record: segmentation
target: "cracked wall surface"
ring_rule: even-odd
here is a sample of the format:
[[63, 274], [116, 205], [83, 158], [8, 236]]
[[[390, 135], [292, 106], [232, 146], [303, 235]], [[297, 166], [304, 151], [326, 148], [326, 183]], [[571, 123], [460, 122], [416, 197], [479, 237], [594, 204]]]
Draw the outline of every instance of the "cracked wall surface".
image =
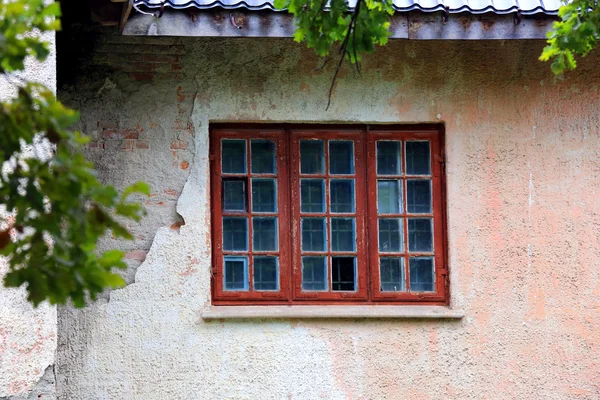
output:
[[[35, 309], [26, 301], [26, 293], [24, 289], [8, 289], [0, 284], [0, 399], [26, 399], [33, 395], [40, 399], [49, 400], [54, 398], [54, 382], [47, 379], [46, 370], [53, 370], [57, 339], [56, 307], [43, 303]], [[25, 71], [22, 75], [25, 79], [42, 83], [52, 90], [56, 90], [56, 66], [54, 41], [54, 33], [47, 33], [42, 37], [50, 44], [51, 54], [43, 64], [27, 59]], [[0, 77], [0, 99], [5, 100], [15, 94], [15, 87]], [[0, 256], [0, 283], [8, 270], [8, 261]], [[8, 222], [6, 214], [0, 208], [0, 230], [4, 229]]]
[[[547, 65], [537, 61], [544, 43], [532, 41], [421, 41], [394, 41], [363, 61], [361, 77], [344, 70], [335, 89], [332, 107], [325, 111], [332, 68], [316, 69], [321, 64], [311, 51], [289, 40], [121, 38], [106, 33], [85, 32], [91, 45], [81, 57], [79, 69], [59, 91], [61, 98], [82, 111], [82, 128], [95, 138], [88, 151], [105, 181], [120, 187], [141, 179], [152, 184], [152, 196], [146, 200], [150, 215], [138, 226], [132, 226], [138, 240], [126, 244], [108, 239], [103, 246], [120, 246], [131, 254], [128, 286], [82, 310], [60, 308], [56, 388], [61, 399], [237, 399], [452, 398], [591, 399], [600, 397], [600, 267], [600, 136], [598, 52], [587, 57], [562, 81], [556, 81]], [[451, 306], [466, 311], [462, 322], [401, 320], [263, 321], [231, 321], [203, 322], [199, 314], [210, 305], [210, 214], [208, 128], [211, 122], [409, 123], [442, 121], [446, 128], [448, 232]]]

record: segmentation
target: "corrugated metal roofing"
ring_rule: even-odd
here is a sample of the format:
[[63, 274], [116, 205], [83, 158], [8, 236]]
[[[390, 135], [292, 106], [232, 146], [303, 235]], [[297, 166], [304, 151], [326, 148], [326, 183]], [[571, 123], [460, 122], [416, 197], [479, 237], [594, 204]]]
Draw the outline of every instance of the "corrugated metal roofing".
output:
[[[540, 14], [556, 15], [562, 0], [393, 0], [394, 7], [398, 12], [419, 11], [430, 12], [447, 10], [451, 13], [464, 13], [479, 14], [486, 13], [507, 14], [519, 11], [524, 15]], [[151, 8], [157, 8], [163, 5], [176, 9], [183, 9], [192, 7], [200, 9], [209, 9], [213, 8], [259, 10], [275, 10], [272, 1], [263, 0], [167, 0], [134, 0], [135, 6], [145, 6]]]

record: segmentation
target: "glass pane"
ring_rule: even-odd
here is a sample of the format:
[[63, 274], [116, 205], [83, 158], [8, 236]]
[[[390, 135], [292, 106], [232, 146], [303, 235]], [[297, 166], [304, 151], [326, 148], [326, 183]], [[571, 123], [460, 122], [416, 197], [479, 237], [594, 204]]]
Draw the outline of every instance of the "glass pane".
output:
[[247, 222], [246, 218], [241, 218], [223, 217], [223, 250], [232, 251], [247, 251]]
[[247, 257], [238, 257], [224, 256], [224, 270], [223, 289], [229, 291], [234, 290], [243, 291], [248, 290], [248, 261]]
[[276, 174], [275, 142], [269, 140], [251, 140], [251, 172], [257, 174]]
[[301, 165], [301, 174], [317, 174], [324, 173], [324, 146], [322, 140], [301, 140], [300, 143]]
[[246, 140], [222, 140], [222, 173], [246, 173]]
[[431, 213], [432, 198], [431, 197], [431, 180], [407, 180], [407, 213]]
[[323, 179], [301, 179], [301, 212], [313, 212], [318, 213], [325, 212], [325, 190], [324, 186], [325, 184]]
[[302, 251], [326, 251], [326, 227], [324, 218], [302, 218]]
[[278, 257], [268, 257], [262, 256], [253, 258], [253, 265], [254, 273], [253, 277], [254, 285], [254, 290], [278, 290]]
[[429, 252], [433, 251], [432, 224], [432, 220], [423, 218], [419, 219], [412, 219], [408, 219], [409, 252]]
[[246, 211], [246, 181], [237, 179], [222, 179], [222, 187], [223, 211]]
[[430, 175], [430, 149], [429, 142], [421, 141], [416, 141], [414, 142], [406, 142], [406, 171], [407, 175]]
[[378, 198], [378, 212], [381, 214], [397, 214], [401, 213], [402, 193], [401, 181], [397, 180], [378, 180], [377, 184], [378, 192], [377, 194]]
[[252, 212], [276, 212], [277, 210], [276, 181], [273, 179], [252, 179]]
[[253, 218], [253, 249], [256, 251], [276, 251], [278, 247], [277, 232], [277, 218]]
[[400, 146], [401, 142], [397, 141], [377, 141], [377, 174], [382, 175], [401, 175], [401, 150]]
[[380, 270], [381, 292], [400, 292], [405, 291], [404, 264], [404, 258], [380, 257]]
[[327, 291], [327, 270], [326, 257], [302, 257], [302, 290], [308, 290]]
[[331, 218], [331, 247], [332, 251], [355, 251], [355, 227], [354, 218]]
[[354, 180], [350, 179], [347, 180], [333, 179], [330, 182], [330, 200], [331, 212], [336, 213], [353, 213], [355, 208], [354, 193]]
[[430, 292], [434, 291], [434, 266], [433, 257], [411, 257], [409, 262], [410, 266], [410, 288], [411, 292]]
[[329, 174], [354, 174], [354, 166], [353, 143], [352, 141], [329, 141]]
[[379, 218], [379, 252], [400, 252], [404, 251], [403, 236], [404, 235], [403, 228], [403, 220], [396, 218], [387, 218], [385, 219]]
[[355, 257], [332, 257], [332, 291], [356, 291], [356, 278]]

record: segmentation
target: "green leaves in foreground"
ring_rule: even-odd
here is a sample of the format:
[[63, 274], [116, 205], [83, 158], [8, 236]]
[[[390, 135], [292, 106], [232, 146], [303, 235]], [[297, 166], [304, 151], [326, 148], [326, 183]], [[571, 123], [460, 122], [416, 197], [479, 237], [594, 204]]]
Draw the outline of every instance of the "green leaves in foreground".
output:
[[390, 18], [394, 12], [391, 0], [358, 0], [356, 7], [351, 11], [346, 0], [332, 0], [328, 2], [323, 0], [275, 0], [275, 8], [286, 9], [295, 16], [296, 31], [294, 37], [297, 42], [306, 41], [308, 48], [314, 48], [319, 57], [328, 55], [334, 46], [338, 46], [342, 57], [346, 57], [353, 63], [360, 61], [362, 53], [372, 53], [377, 45], [386, 45], [389, 35]]
[[585, 56], [598, 45], [597, 43], [600, 38], [600, 12], [599, 5], [597, 0], [575, 0], [562, 6], [559, 11], [560, 21], [554, 23], [552, 31], [548, 35], [548, 46], [545, 47], [539, 60], [546, 61], [552, 59], [551, 69], [556, 74], [561, 74], [565, 72], [576, 68], [576, 62], [575, 55]]
[[92, 164], [84, 158], [81, 149], [90, 139], [70, 129], [79, 117], [78, 113], [63, 106], [47, 88], [40, 84], [26, 83], [9, 73], [24, 69], [24, 59], [30, 55], [43, 62], [48, 53], [48, 46], [33, 34], [56, 29], [59, 25], [55, 19], [60, 13], [58, 2], [45, 6], [41, 0], [15, 0], [10, 2], [0, 2], [0, 70], [15, 87], [17, 94], [12, 100], [0, 103], [0, 227], [0, 255], [8, 257], [9, 270], [4, 279], [5, 287], [18, 287], [25, 284], [29, 301], [36, 305], [45, 300], [55, 303], [64, 303], [70, 298], [77, 307], [83, 306], [87, 298], [95, 299], [104, 289], [122, 286], [125, 281], [111, 269], [125, 267], [122, 251], [110, 250], [98, 256], [96, 246], [100, 237], [109, 233], [115, 238], [134, 239], [130, 233], [118, 220], [139, 221], [145, 212], [139, 203], [128, 201], [129, 196], [136, 193], [149, 195], [149, 186], [140, 182], [128, 188], [121, 196], [113, 187], [103, 185], [98, 181]]

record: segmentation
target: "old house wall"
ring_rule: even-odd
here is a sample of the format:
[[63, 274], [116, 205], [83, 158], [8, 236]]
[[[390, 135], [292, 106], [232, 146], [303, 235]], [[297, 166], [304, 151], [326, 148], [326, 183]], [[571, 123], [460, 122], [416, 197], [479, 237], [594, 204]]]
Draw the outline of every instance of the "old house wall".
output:
[[[597, 398], [600, 394], [600, 264], [600, 175], [599, 52], [586, 58], [565, 80], [555, 80], [547, 65], [536, 61], [544, 43], [520, 41], [426, 42], [394, 41], [363, 61], [361, 77], [347, 70], [341, 74], [330, 110], [325, 110], [333, 62], [322, 69], [311, 51], [289, 40], [198, 39], [118, 37], [108, 33], [82, 32], [73, 36], [87, 45], [68, 47], [78, 52], [77, 72], [67, 72], [59, 93], [62, 100], [82, 111], [81, 129], [94, 137], [87, 150], [104, 180], [120, 188], [140, 179], [152, 184], [152, 195], [145, 200], [149, 213], [140, 226], [131, 226], [137, 240], [124, 244], [107, 239], [103, 246], [119, 246], [127, 251], [129, 284], [83, 310], [59, 309], [58, 390], [62, 399], [365, 398], [511, 398], [536, 399]], [[375, 320], [284, 320], [203, 322], [200, 314], [210, 303], [210, 196], [208, 182], [208, 129], [211, 122], [248, 122], [391, 123], [444, 122], [446, 131], [448, 224], [451, 307], [466, 311], [463, 321]]]
[[[54, 363], [57, 341], [57, 318], [56, 307], [43, 303], [35, 309], [26, 299], [26, 292], [24, 288], [8, 289], [1, 283], [8, 269], [8, 261], [0, 256], [0, 399], [22, 400], [29, 399], [38, 399], [49, 400], [55, 398], [54, 381]], [[25, 70], [21, 76], [28, 80], [42, 83], [52, 90], [56, 91], [56, 60], [54, 32], [44, 33], [43, 39], [49, 44], [51, 52], [45, 62], [40, 63], [32, 59], [26, 59]], [[16, 94], [16, 87], [0, 75], [0, 101], [6, 101]], [[12, 220], [0, 206], [0, 230], [4, 230]], [[40, 149], [40, 154], [46, 149]]]

